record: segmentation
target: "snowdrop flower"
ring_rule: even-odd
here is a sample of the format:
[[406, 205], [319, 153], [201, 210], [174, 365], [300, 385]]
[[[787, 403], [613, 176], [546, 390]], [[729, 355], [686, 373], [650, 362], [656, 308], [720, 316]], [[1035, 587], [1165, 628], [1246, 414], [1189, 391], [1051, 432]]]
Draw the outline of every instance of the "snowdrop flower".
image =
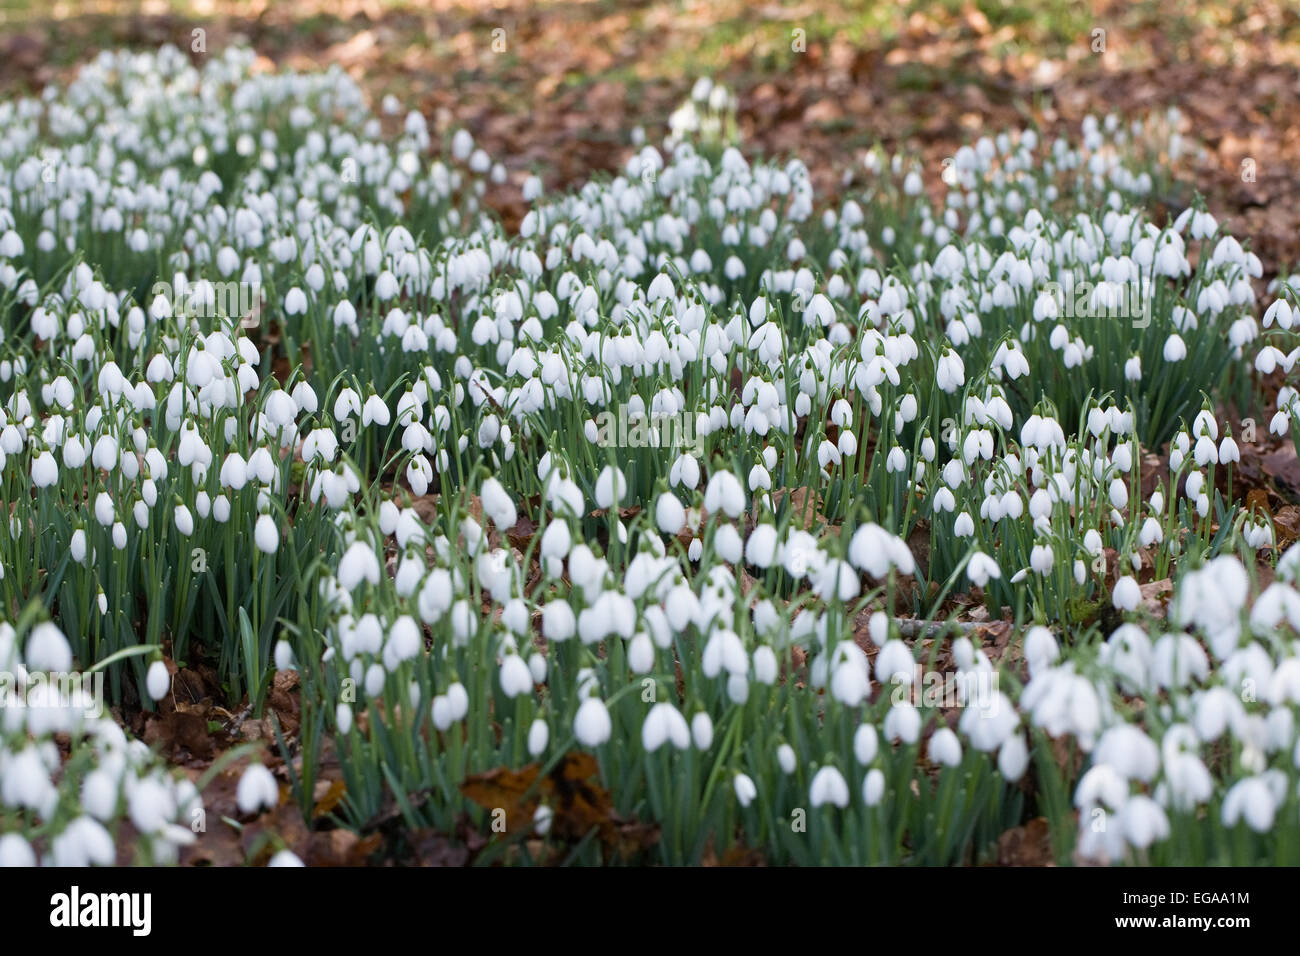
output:
[[164, 661], [156, 660], [151, 663], [146, 675], [146, 687], [150, 697], [155, 701], [160, 700], [168, 693], [171, 683], [171, 678]]
[[367, 399], [361, 411], [361, 419], [363, 427], [374, 424], [384, 427], [389, 425], [391, 421], [391, 414], [384, 400], [375, 394], [371, 394]]
[[849, 544], [848, 557], [853, 565], [874, 578], [883, 579], [892, 568], [905, 575], [912, 574], [916, 567], [910, 550], [902, 540], [872, 523], [860, 525]]
[[1023, 736], [1019, 734], [1014, 734], [1005, 740], [998, 751], [998, 768], [1003, 778], [1009, 782], [1016, 782], [1023, 776], [1028, 766], [1029, 754]]
[[682, 714], [671, 703], [661, 702], [651, 707], [643, 724], [642, 731], [642, 747], [648, 752], [655, 752], [664, 742], [671, 741], [674, 747], [680, 750], [686, 750], [691, 745], [691, 730]]
[[514, 503], [499, 481], [490, 476], [484, 482], [480, 491], [480, 498], [484, 512], [493, 522], [499, 530], [503, 531], [513, 528], [517, 521], [517, 515]]
[[[749, 807], [757, 795], [757, 787], [751, 778], [747, 774], [739, 773], [733, 777], [733, 787], [738, 803], [744, 808]], [[3, 847], [0, 845], [0, 856], [3, 852]]]
[[529, 754], [534, 757], [538, 757], [546, 750], [549, 740], [549, 725], [541, 717], [535, 719], [530, 727], [527, 742]]
[[906, 744], [914, 744], [919, 737], [921, 726], [921, 715], [914, 705], [904, 699], [893, 704], [886, 715], [884, 725], [884, 733], [887, 739], [901, 741]]
[[1001, 570], [995, 560], [981, 551], [975, 551], [971, 556], [967, 566], [967, 576], [973, 584], [979, 587], [984, 587], [990, 579], [997, 579], [1001, 577]]
[[686, 513], [684, 507], [676, 496], [670, 492], [664, 492], [657, 497], [655, 512], [657, 526], [662, 533], [676, 536], [686, 524]]
[[886, 784], [885, 776], [879, 768], [872, 768], [864, 777], [862, 790], [864, 804], [869, 807], [878, 806], [884, 795]]
[[745, 499], [743, 487], [739, 481], [731, 472], [719, 469], [711, 477], [706, 488], [704, 503], [704, 508], [711, 513], [720, 511], [733, 519], [737, 518], [745, 511]]
[[57, 673], [66, 673], [72, 669], [72, 651], [62, 631], [53, 622], [44, 622], [35, 626], [28, 636], [25, 653], [27, 667], [33, 671]]
[[691, 735], [696, 749], [703, 751], [707, 750], [711, 747], [713, 739], [713, 723], [707, 712], [699, 711], [693, 717], [691, 723]]
[[[606, 706], [602, 700], [593, 696], [585, 699], [579, 707], [574, 719], [574, 732], [578, 742], [584, 746], [594, 748], [608, 741], [612, 730], [612, 722]], [[689, 745], [689, 730], [687, 736]]]
[[954, 351], [945, 349], [936, 363], [936, 383], [941, 390], [949, 394], [953, 394], [965, 384], [965, 374], [964, 365], [959, 355]]
[[36, 854], [24, 837], [16, 833], [0, 834], [0, 867], [6, 868], [15, 867], [35, 867], [37, 863]]
[[1185, 358], [1187, 354], [1186, 346], [1182, 338], [1176, 333], [1171, 333], [1165, 342], [1163, 349], [1163, 356], [1166, 362], [1178, 362]]
[[760, 568], [767, 568], [771, 566], [775, 558], [777, 549], [777, 532], [775, 527], [769, 524], [759, 524], [751, 533], [745, 545], [745, 558], [748, 563]]
[[853, 744], [855, 757], [861, 765], [868, 766], [873, 762], [878, 752], [878, 736], [874, 726], [865, 723], [860, 725], [855, 732]]
[[192, 535], [194, 530], [194, 520], [188, 508], [182, 504], [177, 504], [174, 509], [173, 513], [174, 523], [178, 533], [185, 537]]
[[500, 685], [504, 694], [511, 699], [532, 691], [533, 687], [532, 675], [527, 665], [517, 653], [507, 653], [503, 659], [499, 676]]
[[1094, 760], [1109, 767], [1123, 778], [1151, 781], [1160, 768], [1160, 755], [1154, 742], [1139, 728], [1128, 724], [1118, 724], [1105, 732], [1098, 741], [1094, 755]]
[[842, 809], [848, 806], [850, 797], [847, 782], [837, 768], [829, 764], [824, 766], [815, 774], [810, 787], [810, 801], [813, 808], [818, 808], [828, 803]]
[[241, 777], [237, 787], [236, 802], [241, 813], [247, 815], [257, 813], [264, 809], [273, 809], [279, 802], [279, 787], [271, 773], [263, 764], [251, 763]]
[[1140, 587], [1132, 576], [1126, 575], [1118, 579], [1112, 593], [1112, 603], [1115, 608], [1122, 611], [1134, 611], [1141, 601]]
[[595, 489], [595, 497], [598, 508], [607, 509], [624, 500], [627, 494], [627, 483], [622, 471], [612, 466], [606, 466], [601, 472], [597, 479]]
[[381, 571], [378, 559], [373, 549], [363, 542], [358, 541], [351, 544], [340, 560], [337, 573], [340, 584], [348, 591], [354, 591], [363, 580], [374, 586], [378, 585]]
[[902, 640], [892, 639], [886, 641], [877, 654], [875, 667], [876, 679], [883, 685], [889, 683], [896, 685], [913, 683], [916, 663], [911, 650]]
[[279, 529], [275, 522], [269, 515], [264, 514], [259, 516], [255, 524], [254, 535], [256, 547], [265, 554], [273, 554], [278, 550], [280, 535]]
[[930, 738], [928, 749], [930, 759], [939, 764], [950, 767], [957, 766], [962, 762], [962, 751], [960, 743], [955, 733], [947, 727], [940, 727]]
[[61, 867], [80, 867], [94, 865], [105, 866], [110, 865], [116, 860], [116, 850], [111, 836], [101, 824], [87, 816], [80, 816], [71, 821], [51, 843], [52, 864]]
[[1278, 803], [1269, 784], [1263, 776], [1252, 776], [1240, 780], [1227, 792], [1222, 805], [1222, 821], [1225, 827], [1235, 827], [1242, 819], [1256, 833], [1266, 833], [1272, 830]]
[[1130, 797], [1119, 810], [1119, 825], [1127, 841], [1133, 846], [1139, 849], [1146, 849], [1159, 840], [1167, 839], [1170, 834], [1170, 825], [1163, 809], [1156, 801], [1146, 795], [1138, 794]]
[[793, 748], [788, 744], [782, 744], [778, 746], [776, 755], [778, 764], [783, 773], [787, 776], [794, 773], [797, 766], [797, 757]]

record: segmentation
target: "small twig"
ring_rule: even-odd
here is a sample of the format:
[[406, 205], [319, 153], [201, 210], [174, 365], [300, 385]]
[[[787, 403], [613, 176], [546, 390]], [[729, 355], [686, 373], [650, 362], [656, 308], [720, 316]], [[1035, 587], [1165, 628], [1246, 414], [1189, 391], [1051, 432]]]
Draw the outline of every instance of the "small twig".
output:
[[894, 623], [898, 626], [900, 638], [925, 638], [937, 636], [948, 630], [956, 630], [965, 635], [996, 622], [969, 622], [894, 618]]

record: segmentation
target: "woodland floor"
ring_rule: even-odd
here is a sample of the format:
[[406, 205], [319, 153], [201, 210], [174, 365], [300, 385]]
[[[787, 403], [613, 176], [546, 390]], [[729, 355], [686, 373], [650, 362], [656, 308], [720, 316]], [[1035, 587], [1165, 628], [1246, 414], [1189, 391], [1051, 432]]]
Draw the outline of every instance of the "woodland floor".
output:
[[[464, 126], [510, 174], [487, 198], [509, 223], [522, 214], [521, 184], [536, 171], [551, 190], [621, 166], [631, 150], [630, 130], [643, 125], [653, 142], [698, 76], [708, 75], [737, 94], [741, 139], [750, 154], [798, 155], [809, 165], [824, 200], [844, 185], [863, 151], [877, 143], [925, 157], [935, 186], [943, 159], [977, 136], [1035, 123], [1047, 131], [1075, 131], [1086, 114], [1135, 117], [1176, 105], [1189, 120], [1188, 136], [1206, 149], [1190, 159], [1187, 194], [1160, 199], [1182, 207], [1198, 189], [1220, 221], [1261, 255], [1267, 279], [1300, 259], [1300, 3], [1248, 2], [1005, 0], [825, 4], [736, 0], [503, 0], [494, 4], [438, 0], [406, 5], [375, 0], [339, 0], [44, 3], [8, 0], [0, 12], [0, 95], [38, 92], [45, 83], [66, 78], [100, 49], [174, 44], [188, 50], [200, 28], [209, 54], [244, 41], [273, 66], [315, 70], [336, 63], [356, 79], [377, 104], [386, 93], [425, 113], [437, 134]], [[225, 865], [265, 860], [274, 832], [309, 865], [393, 862], [452, 865], [470, 861], [484, 840], [467, 828], [455, 841], [436, 833], [403, 833], [397, 814], [362, 834], [333, 828], [327, 819], [344, 793], [337, 766], [325, 761], [310, 824], [291, 802], [238, 827], [220, 824], [185, 858], [190, 864]], [[216, 676], [199, 668], [178, 674], [176, 701], [156, 715], [122, 714], [125, 723], [196, 777], [234, 743], [260, 739], [276, 751], [273, 721], [222, 708]], [[1245, 442], [1232, 496], [1270, 509], [1283, 547], [1300, 536], [1300, 468], [1291, 442], [1272, 442], [1261, 424], [1255, 444]], [[1046, 829], [1031, 821], [999, 839], [999, 863], [1033, 865], [1050, 860]], [[301, 717], [293, 674], [279, 677], [268, 706], [284, 733], [293, 734]], [[234, 795], [240, 761], [218, 775], [204, 795], [211, 817], [237, 818]], [[1144, 582], [1143, 595], [1154, 606], [1168, 599], [1168, 582]], [[989, 621], [993, 646], [1006, 645], [1006, 625]], [[1105, 31], [1105, 52], [1092, 52], [1097, 29]], [[1148, 455], [1152, 475], [1164, 456]]]

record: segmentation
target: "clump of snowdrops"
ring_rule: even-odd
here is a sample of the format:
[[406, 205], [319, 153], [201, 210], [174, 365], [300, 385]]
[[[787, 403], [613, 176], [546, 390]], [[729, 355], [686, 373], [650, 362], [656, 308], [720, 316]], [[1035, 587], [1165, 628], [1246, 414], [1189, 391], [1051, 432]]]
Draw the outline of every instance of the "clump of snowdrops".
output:
[[[507, 174], [464, 130], [436, 144], [423, 117], [387, 103], [383, 122], [344, 74], [252, 74], [249, 54], [232, 50], [197, 69], [170, 48], [154, 54], [103, 54], [65, 91], [0, 106], [9, 136], [0, 150], [0, 485], [11, 519], [0, 541], [0, 602], [11, 617], [37, 601], [72, 637], [68, 669], [106, 663], [111, 697], [149, 707], [161, 661], [213, 660], [232, 700], [259, 709], [277, 668], [301, 672], [302, 732], [281, 744], [293, 794], [308, 813], [327, 741], [343, 759], [342, 822], [361, 828], [394, 804], [412, 828], [489, 819], [460, 789], [468, 774], [593, 752], [618, 815], [658, 826], [644, 858], [688, 863], [741, 842], [777, 861], [957, 863], [985, 859], [998, 834], [1033, 811], [1050, 817], [1060, 858], [1258, 861], [1263, 833], [1295, 828], [1288, 642], [1270, 636], [1292, 610], [1290, 583], [1266, 591], [1281, 618], [1255, 621], [1246, 557], [1274, 554], [1272, 526], [1219, 491], [1241, 453], [1215, 402], [1248, 386], [1258, 260], [1198, 205], [1166, 222], [1153, 219], [1146, 200], [1166, 176], [1135, 143], [1155, 138], [1173, 155], [1169, 123], [1086, 122], [1078, 145], [1024, 131], [979, 139], [952, 158], [938, 211], [906, 158], [869, 154], [865, 190], [823, 208], [800, 161], [751, 163], [728, 139], [729, 94], [700, 86], [694, 116], [663, 149], [641, 143], [618, 175], [554, 196], [533, 176], [522, 184], [530, 209], [510, 236], [481, 201]], [[947, 623], [923, 646], [903, 619], [934, 620], [960, 591], [1010, 622], [1010, 655]], [[528, 859], [560, 809], [538, 803], [531, 829], [498, 837], [491, 855]], [[1169, 624], [1150, 619], [1140, 582], [1187, 576]], [[966, 694], [926, 700], [917, 668], [966, 686]], [[1168, 466], [1144, 489], [1143, 456], [1168, 442]], [[271, 796], [260, 764], [243, 787], [250, 811]], [[1074, 746], [1086, 771], [1053, 755]], [[571, 859], [605, 858], [590, 840]]]
[[37, 611], [24, 614], [16, 624], [0, 620], [0, 866], [66, 866], [111, 865], [122, 860], [148, 865], [175, 863], [180, 849], [193, 844], [208, 825], [197, 785], [165, 767], [143, 742], [131, 738], [106, 710], [102, 680], [96, 682], [94, 673], [73, 671], [72, 648], [61, 630]]

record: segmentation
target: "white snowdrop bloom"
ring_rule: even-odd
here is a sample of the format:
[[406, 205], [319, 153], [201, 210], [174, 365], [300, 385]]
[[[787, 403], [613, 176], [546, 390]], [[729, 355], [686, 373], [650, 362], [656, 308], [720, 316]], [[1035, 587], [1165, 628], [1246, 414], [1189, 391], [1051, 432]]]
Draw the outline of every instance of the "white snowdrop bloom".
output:
[[914, 559], [905, 542], [871, 522], [859, 526], [849, 544], [848, 559], [853, 565], [874, 578], [883, 579], [892, 568], [905, 575], [913, 574], [915, 567]]
[[595, 498], [598, 508], [609, 509], [626, 498], [628, 485], [622, 471], [612, 466], [606, 466], [598, 476], [595, 488]]
[[31, 469], [32, 484], [38, 488], [46, 488], [55, 484], [58, 479], [58, 467], [53, 455], [48, 451], [44, 451], [33, 459]]
[[1123, 778], [1151, 781], [1160, 768], [1160, 753], [1154, 742], [1140, 729], [1132, 725], [1120, 723], [1103, 732], [1092, 757], [1096, 762], [1107, 765]]
[[96, 519], [100, 525], [107, 527], [115, 521], [115, 507], [111, 496], [105, 492], [101, 492], [96, 496], [94, 508]]
[[49, 856], [52, 865], [61, 867], [108, 866], [116, 860], [116, 850], [111, 836], [101, 824], [87, 816], [80, 816], [68, 823], [60, 834], [53, 839]]
[[31, 671], [57, 673], [65, 673], [71, 671], [73, 658], [71, 648], [61, 629], [53, 622], [43, 622], [33, 627], [27, 639], [25, 651], [25, 658], [27, 666]]
[[1036, 573], [1044, 576], [1049, 575], [1054, 565], [1055, 553], [1050, 545], [1040, 544], [1035, 546], [1031, 549], [1030, 562], [1030, 568]]
[[825, 765], [813, 777], [810, 788], [810, 802], [813, 809], [829, 804], [842, 809], [848, 806], [850, 797], [848, 785], [840, 771], [832, 765]]
[[891, 684], [895, 686], [912, 683], [915, 675], [916, 661], [910, 648], [902, 640], [893, 639], [885, 641], [877, 654], [875, 665], [876, 678], [882, 685]]
[[955, 351], [946, 350], [939, 358], [936, 365], [937, 378], [936, 383], [941, 390], [949, 394], [955, 393], [965, 382], [965, 372], [964, 365], [959, 355]]
[[1159, 840], [1167, 839], [1170, 834], [1170, 825], [1163, 809], [1155, 800], [1143, 794], [1135, 794], [1128, 799], [1120, 809], [1118, 822], [1126, 840], [1133, 846], [1139, 849], [1146, 849]]
[[751, 533], [745, 545], [745, 558], [748, 563], [764, 569], [771, 566], [776, 556], [777, 548], [777, 532], [775, 527], [769, 524], [759, 524]]
[[742, 641], [735, 632], [724, 628], [720, 628], [713, 631], [705, 645], [702, 655], [702, 669], [705, 676], [709, 678], [715, 677], [724, 670], [733, 675], [743, 675], [748, 672], [749, 658]]
[[855, 732], [853, 744], [855, 757], [860, 765], [867, 766], [873, 762], [878, 752], [878, 734], [873, 724], [860, 724]]
[[6, 868], [27, 867], [34, 867], [38, 864], [35, 852], [23, 836], [16, 833], [10, 833], [0, 836], [0, 867]]
[[167, 827], [177, 810], [175, 800], [169, 788], [158, 780], [150, 777], [139, 780], [130, 791], [128, 797], [128, 813], [133, 824], [141, 834], [155, 834]]
[[883, 772], [878, 768], [872, 768], [864, 777], [862, 789], [864, 805], [871, 807], [878, 806], [884, 795], [886, 787], [886, 780]]
[[469, 704], [468, 692], [460, 682], [453, 682], [447, 689], [445, 696], [447, 702], [448, 714], [453, 722], [463, 719], [468, 712]]
[[514, 502], [499, 481], [493, 477], [488, 477], [484, 482], [480, 491], [480, 499], [484, 512], [493, 522], [499, 530], [504, 531], [514, 527], [518, 519]]
[[1082, 811], [1090, 811], [1095, 808], [1105, 807], [1115, 810], [1121, 807], [1128, 798], [1129, 786], [1127, 779], [1105, 763], [1095, 763], [1081, 777], [1075, 791], [1074, 804]]
[[544, 753], [549, 743], [549, 726], [545, 720], [539, 717], [534, 720], [530, 727], [527, 740], [528, 751], [531, 756], [537, 757]]
[[1195, 695], [1192, 723], [1198, 736], [1207, 743], [1219, 739], [1230, 726], [1235, 729], [1244, 725], [1245, 713], [1240, 701], [1231, 691], [1224, 687], [1212, 687]]
[[886, 715], [883, 729], [886, 738], [909, 744], [915, 743], [919, 737], [922, 721], [920, 713], [914, 705], [904, 700], [893, 704]]
[[1025, 636], [1023, 653], [1032, 674], [1050, 667], [1059, 658], [1060, 650], [1051, 631], [1046, 627], [1039, 625], [1029, 629]]
[[1168, 634], [1158, 639], [1154, 646], [1151, 665], [1153, 678], [1158, 686], [1169, 688], [1186, 686], [1194, 680], [1203, 681], [1209, 674], [1209, 661], [1204, 650], [1196, 640], [1188, 635]]
[[1229, 789], [1222, 804], [1221, 819], [1225, 827], [1234, 827], [1243, 820], [1256, 833], [1266, 833], [1273, 829], [1278, 802], [1268, 781], [1262, 774], [1241, 779]]
[[666, 742], [671, 742], [676, 749], [683, 750], [689, 748], [691, 741], [691, 730], [682, 714], [671, 703], [661, 702], [651, 707], [642, 725], [642, 746], [648, 752], [653, 752]]
[[657, 526], [662, 533], [670, 535], [676, 535], [685, 527], [686, 519], [685, 509], [678, 498], [670, 492], [663, 492], [656, 500], [655, 514]]
[[976, 694], [973, 701], [968, 702], [959, 719], [959, 728], [974, 748], [982, 752], [993, 752], [1016, 730], [1019, 719], [1016, 709], [1008, 698], [999, 691]]
[[171, 677], [164, 662], [160, 660], [156, 660], [151, 663], [146, 675], [146, 688], [151, 698], [156, 701], [161, 700], [169, 692], [171, 684]]
[[605, 703], [597, 697], [587, 697], [579, 707], [574, 719], [574, 733], [579, 743], [587, 747], [596, 747], [609, 740], [612, 729], [612, 723]]
[[363, 427], [373, 424], [383, 427], [391, 424], [391, 414], [387, 405], [378, 395], [373, 394], [368, 397], [361, 410], [361, 419]]
[[237, 786], [236, 800], [238, 808], [242, 814], [248, 815], [260, 812], [265, 809], [272, 809], [279, 804], [279, 787], [270, 771], [261, 763], [251, 763], [241, 777]]
[[[716, 528], [713, 540], [713, 549], [716, 555], [724, 561], [730, 564], [735, 565], [740, 563], [743, 555], [744, 544], [737, 529], [731, 524], [722, 524]], [[696, 538], [692, 542], [692, 546], [701, 539]], [[698, 556], [691, 559], [698, 560]]]
[[1002, 743], [998, 753], [998, 768], [1003, 778], [1009, 782], [1016, 782], [1023, 776], [1028, 767], [1029, 755], [1023, 736], [1017, 733], [1010, 736]]
[[733, 519], [737, 518], [745, 511], [745, 497], [743, 487], [738, 479], [731, 472], [721, 469], [713, 473], [706, 487], [704, 502], [704, 508], [711, 513], [720, 511]]
[[997, 579], [1001, 577], [1001, 570], [995, 560], [981, 551], [975, 551], [971, 556], [966, 569], [968, 577], [975, 586], [984, 587], [990, 579]]
[[797, 756], [793, 748], [788, 744], [784, 743], [778, 746], [776, 753], [777, 763], [783, 773], [788, 776], [794, 773], [797, 768]]
[[832, 696], [843, 705], [850, 707], [857, 707], [870, 694], [870, 676], [869, 665], [864, 654], [853, 643], [845, 641], [840, 643], [832, 654], [832, 659], [829, 664], [830, 674], [830, 688]]
[[973, 519], [970, 514], [966, 512], [962, 512], [957, 517], [954, 523], [954, 537], [961, 538], [970, 537], [974, 532], [974, 526]]
[[255, 524], [254, 537], [257, 548], [265, 554], [274, 554], [278, 549], [280, 538], [279, 528], [271, 516], [264, 514], [259, 516]]
[[757, 796], [757, 788], [753, 780], [747, 774], [739, 773], [733, 777], [733, 787], [738, 803], [744, 808], [749, 807]]
[[1126, 575], [1117, 580], [1111, 596], [1112, 603], [1116, 609], [1124, 611], [1134, 611], [1141, 602], [1142, 596], [1136, 580], [1132, 576]]
[[1204, 632], [1216, 657], [1226, 658], [1236, 646], [1241, 629], [1240, 612], [1245, 604], [1249, 589], [1249, 581], [1242, 563], [1234, 556], [1226, 555], [1211, 560], [1203, 568], [1184, 574], [1169, 606], [1171, 619], [1180, 627], [1197, 626]]
[[533, 687], [532, 675], [527, 665], [517, 653], [507, 653], [503, 659], [500, 670], [499, 679], [502, 691], [508, 697], [513, 698], [532, 691]]
[[951, 767], [960, 765], [962, 758], [962, 748], [957, 736], [949, 727], [940, 727], [931, 737], [928, 744], [928, 754], [931, 760], [941, 765]]
[[683, 454], [673, 461], [669, 474], [669, 483], [674, 486], [681, 485], [692, 490], [698, 486], [700, 475], [699, 465], [696, 459], [689, 455]]
[[98, 820], [107, 821], [115, 816], [119, 800], [119, 782], [110, 769], [99, 768], [88, 773], [83, 780], [81, 792], [82, 809]]
[[563, 641], [572, 637], [576, 632], [576, 617], [572, 609], [567, 602], [560, 600], [554, 600], [543, 606], [542, 627], [544, 636], [553, 641]]
[[340, 560], [337, 573], [340, 584], [348, 591], [353, 591], [365, 580], [373, 586], [378, 586], [381, 571], [378, 559], [373, 549], [363, 542], [358, 541], [351, 544]]
[[1164, 343], [1163, 350], [1163, 356], [1166, 362], [1178, 362], [1185, 358], [1187, 354], [1186, 346], [1182, 338], [1177, 333], [1171, 333]]

